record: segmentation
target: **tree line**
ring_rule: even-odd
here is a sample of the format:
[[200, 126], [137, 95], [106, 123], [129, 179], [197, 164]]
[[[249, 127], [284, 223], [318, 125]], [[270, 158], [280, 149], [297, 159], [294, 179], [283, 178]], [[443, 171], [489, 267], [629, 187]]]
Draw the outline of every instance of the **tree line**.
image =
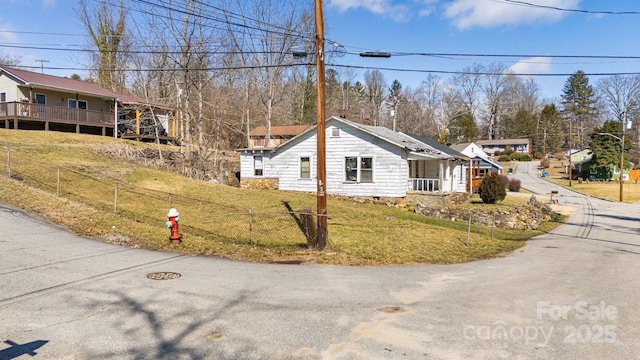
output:
[[[86, 77], [105, 88], [163, 102], [175, 108], [177, 112], [181, 150], [186, 158], [185, 171], [203, 162], [217, 164], [219, 151], [247, 147], [249, 130], [264, 125], [269, 135], [272, 125], [316, 124], [315, 112], [314, 11], [311, 2], [260, 0], [220, 0], [213, 4], [194, 0], [173, 1], [116, 0], [97, 2], [79, 0], [75, 11], [91, 41], [87, 45], [93, 55], [86, 60], [94, 71]], [[405, 86], [396, 79], [388, 83], [381, 71], [372, 69], [360, 74], [352, 68], [332, 64], [338, 54], [328, 45], [326, 78], [326, 116], [340, 116], [356, 122], [388, 127], [397, 131], [436, 138], [444, 144], [464, 143], [480, 139], [531, 138], [535, 154], [551, 154], [592, 146], [594, 132], [612, 132], [619, 136], [626, 130], [632, 161], [639, 158], [636, 144], [640, 136], [636, 119], [640, 100], [640, 80], [639, 76], [613, 75], [591, 84], [587, 75], [579, 70], [568, 77], [558, 99], [543, 99], [536, 81], [512, 74], [506, 64], [499, 62], [476, 64], [463, 68], [447, 80], [432, 74], [427, 75], [416, 88]]]

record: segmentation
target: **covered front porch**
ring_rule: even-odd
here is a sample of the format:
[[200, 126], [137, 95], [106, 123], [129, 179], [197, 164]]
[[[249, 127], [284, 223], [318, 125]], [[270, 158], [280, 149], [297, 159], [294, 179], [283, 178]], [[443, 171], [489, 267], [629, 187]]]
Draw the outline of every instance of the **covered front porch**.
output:
[[451, 177], [446, 175], [450, 170], [449, 161], [442, 159], [433, 159], [415, 158], [408, 160], [408, 165], [407, 192], [435, 193], [442, 193], [446, 191], [446, 180]]

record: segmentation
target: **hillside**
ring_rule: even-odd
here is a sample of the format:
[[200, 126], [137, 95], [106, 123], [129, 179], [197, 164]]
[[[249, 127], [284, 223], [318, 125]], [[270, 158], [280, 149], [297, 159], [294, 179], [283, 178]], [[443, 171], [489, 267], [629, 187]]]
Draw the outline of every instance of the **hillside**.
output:
[[[300, 209], [315, 209], [315, 194], [278, 191], [252, 190], [189, 178], [168, 170], [173, 154], [179, 154], [178, 148], [165, 145], [146, 144], [90, 135], [0, 129], [1, 168], [8, 170], [2, 174], [0, 202], [12, 205], [40, 215], [84, 237], [129, 246], [220, 256], [241, 260], [265, 262], [309, 262], [351, 265], [425, 263], [457, 263], [492, 257], [511, 251], [523, 245], [525, 240], [544, 231], [555, 222], [537, 231], [495, 229], [491, 240], [491, 228], [472, 225], [467, 246], [467, 223], [426, 217], [400, 207], [393, 207], [330, 197], [328, 201], [330, 251], [320, 252], [306, 249], [307, 241], [301, 228]], [[179, 246], [168, 242], [169, 231], [164, 226], [168, 209], [178, 208], [183, 241]]]

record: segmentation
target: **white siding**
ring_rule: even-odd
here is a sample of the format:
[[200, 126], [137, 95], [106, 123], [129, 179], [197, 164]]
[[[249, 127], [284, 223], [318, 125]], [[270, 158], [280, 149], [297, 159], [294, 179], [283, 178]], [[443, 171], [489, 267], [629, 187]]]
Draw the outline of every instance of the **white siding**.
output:
[[[398, 197], [404, 197], [406, 193], [406, 182], [407, 166], [406, 155], [402, 149], [378, 138], [338, 122], [331, 122], [326, 130], [327, 186], [327, 192], [331, 194], [341, 194], [353, 196]], [[373, 183], [354, 183], [345, 181], [345, 157], [373, 157]], [[339, 136], [332, 136], [334, 127], [339, 129]]]
[[[317, 177], [316, 138], [315, 132], [311, 132], [306, 135], [308, 136], [293, 138], [287, 145], [286, 151], [280, 151], [273, 156], [265, 173], [270, 177], [275, 177], [279, 178], [279, 188], [282, 190], [290, 190], [310, 192], [314, 192], [318, 189], [316, 181]], [[300, 157], [310, 157], [311, 176], [307, 179], [300, 179]]]

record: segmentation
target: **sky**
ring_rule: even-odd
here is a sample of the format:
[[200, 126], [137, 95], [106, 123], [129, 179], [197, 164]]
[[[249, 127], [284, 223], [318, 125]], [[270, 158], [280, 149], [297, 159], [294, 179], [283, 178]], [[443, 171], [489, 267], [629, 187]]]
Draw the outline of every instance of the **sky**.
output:
[[[446, 81], [454, 73], [477, 64], [487, 65], [498, 61], [525, 79], [532, 77], [540, 87], [541, 95], [548, 99], [558, 98], [568, 77], [578, 70], [585, 71], [593, 85], [602, 77], [596, 74], [640, 73], [640, 1], [633, 0], [371, 0], [323, 0], [327, 53], [334, 47], [344, 56], [328, 58], [326, 63], [380, 69], [388, 85], [397, 80], [406, 88], [416, 89], [431, 72]], [[63, 45], [70, 50], [86, 43], [82, 27], [74, 11], [76, 0], [3, 0], [0, 16], [0, 53], [21, 57], [22, 64], [53, 75], [69, 76], [85, 66], [87, 59], [74, 51], [53, 51], [15, 48], [11, 46], [34, 46]], [[365, 58], [358, 55], [364, 51], [384, 51], [393, 54], [388, 58]], [[356, 80], [362, 81], [363, 68], [357, 71]], [[71, 70], [56, 70], [47, 68], [71, 68]], [[418, 52], [423, 55], [405, 55]]]

